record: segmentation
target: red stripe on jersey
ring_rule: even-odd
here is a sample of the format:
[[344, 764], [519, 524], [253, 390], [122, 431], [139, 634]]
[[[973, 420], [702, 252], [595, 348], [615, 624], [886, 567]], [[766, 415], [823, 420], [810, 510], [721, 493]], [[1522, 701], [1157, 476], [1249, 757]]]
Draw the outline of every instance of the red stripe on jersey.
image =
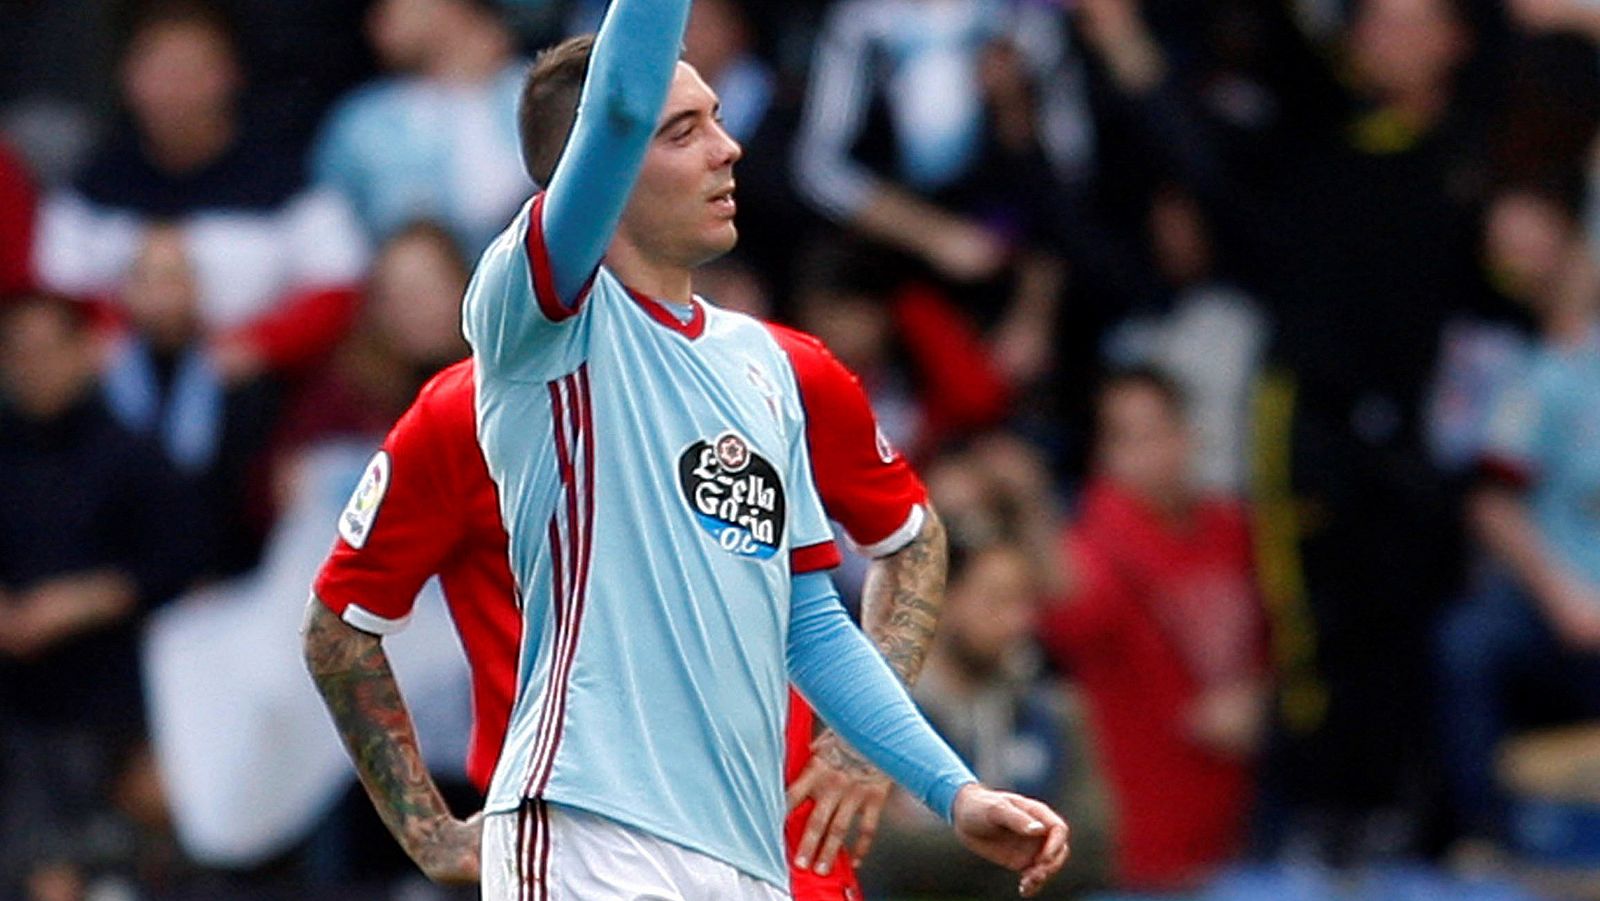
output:
[[791, 573], [795, 575], [834, 568], [840, 565], [842, 557], [834, 541], [823, 542], [793, 549], [791, 553]]
[[[560, 477], [566, 497], [566, 551], [568, 555], [567, 580], [552, 590], [563, 612], [558, 615], [551, 670], [541, 716], [549, 716], [537, 735], [531, 770], [524, 788], [525, 796], [537, 798], [548, 784], [562, 736], [571, 674], [575, 663], [582, 613], [586, 598], [593, 529], [593, 449], [591, 399], [589, 395], [586, 365], [570, 375], [549, 384]], [[553, 557], [563, 552], [558, 542], [551, 545]], [[583, 470], [581, 480], [577, 470], [580, 463]], [[558, 529], [551, 534], [559, 540]], [[553, 513], [552, 524], [560, 516]]]
[[561, 527], [561, 502], [552, 513], [549, 525], [550, 551], [552, 562], [552, 595], [555, 623], [551, 666], [544, 691], [529, 772], [524, 784], [524, 796], [534, 796], [541, 790], [555, 755], [563, 725], [568, 657], [575, 646], [572, 636], [576, 629], [576, 618], [573, 603], [576, 592], [578, 547], [577, 479], [572, 467], [576, 449], [569, 446], [569, 440], [578, 441], [578, 436], [569, 434], [569, 410], [574, 379], [569, 375], [546, 384], [550, 394], [555, 447], [567, 514], [565, 532]]

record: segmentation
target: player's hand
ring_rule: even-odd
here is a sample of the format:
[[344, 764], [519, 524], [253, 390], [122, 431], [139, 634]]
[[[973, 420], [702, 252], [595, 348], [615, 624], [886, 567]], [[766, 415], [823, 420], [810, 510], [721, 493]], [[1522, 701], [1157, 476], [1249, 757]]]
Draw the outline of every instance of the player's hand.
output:
[[1044, 803], [1012, 793], [996, 791], [972, 782], [961, 789], [955, 799], [953, 811], [954, 828], [960, 841], [968, 848], [985, 859], [1021, 873], [1019, 892], [1024, 897], [1034, 897], [1064, 865], [1068, 857], [1068, 827], [1064, 820]]
[[440, 884], [467, 884], [479, 882], [481, 877], [482, 814], [478, 813], [464, 821], [446, 817], [430, 822], [422, 831], [421, 837], [414, 841], [409, 851], [411, 857], [429, 879]]
[[854, 825], [856, 837], [851, 849], [852, 858], [858, 864], [867, 854], [875, 837], [882, 810], [890, 794], [892, 783], [887, 777], [862, 758], [835, 733], [826, 730], [812, 744], [813, 756], [805, 769], [788, 788], [788, 809], [793, 810], [809, 799], [815, 803], [796, 851], [795, 865], [801, 869], [812, 869], [820, 875], [828, 876]]

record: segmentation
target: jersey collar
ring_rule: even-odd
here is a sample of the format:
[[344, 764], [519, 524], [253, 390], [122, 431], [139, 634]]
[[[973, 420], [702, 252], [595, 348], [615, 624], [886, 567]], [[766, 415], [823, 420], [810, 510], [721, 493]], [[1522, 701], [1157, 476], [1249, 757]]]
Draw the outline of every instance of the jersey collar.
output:
[[704, 331], [706, 318], [703, 303], [697, 298], [691, 298], [692, 313], [687, 322], [681, 320], [661, 302], [631, 288], [626, 288], [627, 293], [643, 310], [651, 318], [661, 325], [691, 340], [697, 339]]

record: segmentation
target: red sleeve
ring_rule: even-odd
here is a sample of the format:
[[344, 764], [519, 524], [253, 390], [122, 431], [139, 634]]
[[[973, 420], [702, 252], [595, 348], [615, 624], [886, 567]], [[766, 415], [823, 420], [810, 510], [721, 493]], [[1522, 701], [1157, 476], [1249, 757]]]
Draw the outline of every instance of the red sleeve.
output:
[[33, 188], [20, 162], [4, 147], [0, 145], [0, 295], [28, 290], [33, 284], [32, 263], [35, 198]]
[[895, 324], [914, 365], [921, 385], [920, 396], [928, 413], [927, 439], [936, 440], [945, 433], [978, 429], [1001, 422], [1009, 410], [1011, 389], [970, 322], [940, 294], [923, 286], [910, 286], [899, 295], [894, 306]]
[[460, 368], [459, 364], [433, 380], [395, 426], [370, 464], [350, 502], [340, 516], [339, 535], [314, 584], [315, 596], [352, 626], [380, 635], [403, 628], [423, 583], [440, 569], [466, 535], [465, 487], [458, 488], [464, 455], [478, 453], [473, 430], [459, 427], [455, 407], [465, 403], [470, 416], [471, 390], [440, 391], [439, 381]]
[[282, 371], [306, 368], [329, 355], [352, 328], [360, 303], [359, 294], [354, 288], [325, 288], [300, 292], [287, 298], [275, 308], [244, 327], [234, 335], [254, 346], [267, 362], [269, 369]]
[[779, 326], [768, 326], [793, 363], [806, 416], [807, 440], [817, 488], [828, 516], [838, 522], [862, 552], [875, 558], [891, 554], [908, 544], [922, 528], [927, 490], [904, 457], [883, 437], [859, 380], [814, 337]]

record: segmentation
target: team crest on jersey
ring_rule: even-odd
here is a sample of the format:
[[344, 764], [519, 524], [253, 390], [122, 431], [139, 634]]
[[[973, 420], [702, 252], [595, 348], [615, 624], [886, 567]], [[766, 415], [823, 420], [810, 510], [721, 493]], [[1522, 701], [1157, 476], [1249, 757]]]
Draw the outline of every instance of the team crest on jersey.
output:
[[339, 518], [338, 529], [340, 536], [352, 547], [358, 550], [364, 546], [390, 482], [390, 458], [386, 451], [379, 451], [368, 464], [359, 483]]
[[765, 560], [771, 558], [781, 545], [786, 519], [786, 501], [782, 483], [776, 469], [737, 432], [727, 431], [712, 440], [695, 442], [683, 451], [679, 460], [680, 485], [686, 501], [702, 528], [725, 550], [736, 555]]

